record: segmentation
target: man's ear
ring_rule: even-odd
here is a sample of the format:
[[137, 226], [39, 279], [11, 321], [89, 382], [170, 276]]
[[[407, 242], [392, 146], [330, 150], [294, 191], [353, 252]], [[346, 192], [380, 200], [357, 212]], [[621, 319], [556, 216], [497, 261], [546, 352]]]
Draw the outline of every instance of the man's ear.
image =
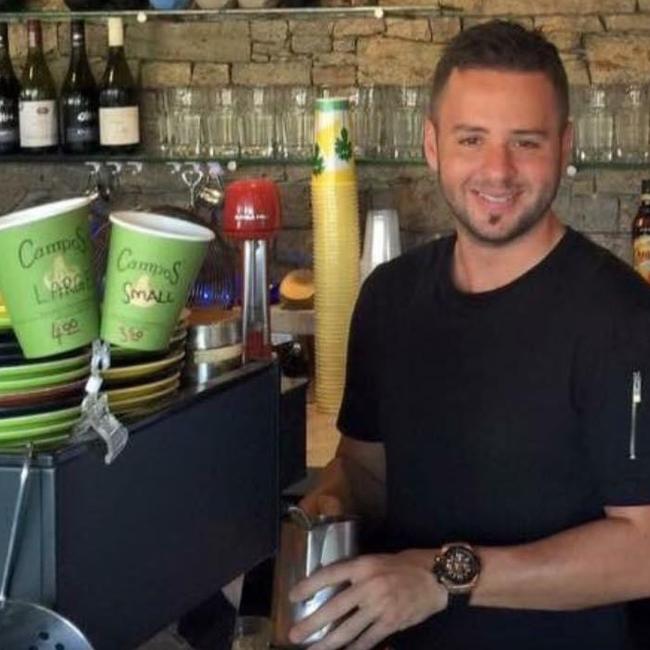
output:
[[431, 117], [428, 117], [425, 122], [424, 129], [424, 152], [428, 165], [434, 172], [438, 172], [438, 146], [436, 136], [436, 127]]
[[563, 173], [567, 166], [570, 162], [572, 157], [572, 153], [574, 133], [574, 126], [572, 121], [568, 121], [561, 136], [562, 158], [562, 169]]

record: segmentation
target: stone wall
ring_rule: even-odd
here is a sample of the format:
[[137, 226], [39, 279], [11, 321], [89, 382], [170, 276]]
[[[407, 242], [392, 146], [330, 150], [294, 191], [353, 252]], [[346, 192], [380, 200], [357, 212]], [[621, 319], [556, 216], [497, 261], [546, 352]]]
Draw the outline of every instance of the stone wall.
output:
[[[267, 85], [303, 84], [324, 85], [419, 84], [426, 83], [445, 43], [462, 29], [493, 16], [503, 16], [541, 29], [558, 45], [572, 84], [650, 82], [650, 0], [447, 0], [442, 11], [432, 0], [409, 0], [408, 5], [421, 7], [412, 17], [396, 17], [388, 11], [384, 17], [281, 18], [187, 22], [153, 21], [127, 24], [126, 50], [132, 69], [146, 91], [163, 86], [220, 84]], [[582, 170], [575, 178], [563, 180], [557, 206], [566, 221], [608, 246], [625, 259], [629, 259], [629, 229], [644, 171]], [[405, 247], [449, 231], [452, 225], [448, 211], [425, 165], [360, 165], [361, 215], [369, 206], [398, 208]], [[233, 176], [267, 175], [281, 183], [285, 224], [275, 246], [276, 273], [310, 262], [311, 244], [308, 166], [275, 166], [242, 169]], [[87, 184], [87, 170], [81, 165], [31, 167], [19, 165], [0, 167], [0, 212], [45, 198], [79, 192]], [[184, 187], [163, 165], [146, 164], [143, 174], [123, 178], [116, 200], [118, 205], [149, 205], [163, 202], [186, 203]], [[65, 73], [69, 51], [67, 24], [45, 23], [45, 49], [54, 75], [59, 83]], [[97, 76], [103, 69], [106, 46], [106, 28], [99, 22], [88, 24], [88, 50]], [[25, 56], [26, 38], [23, 25], [11, 25], [12, 55], [18, 69]], [[27, 0], [30, 8], [62, 8], [62, 0]], [[379, 0], [385, 6], [398, 4], [400, 0]]]

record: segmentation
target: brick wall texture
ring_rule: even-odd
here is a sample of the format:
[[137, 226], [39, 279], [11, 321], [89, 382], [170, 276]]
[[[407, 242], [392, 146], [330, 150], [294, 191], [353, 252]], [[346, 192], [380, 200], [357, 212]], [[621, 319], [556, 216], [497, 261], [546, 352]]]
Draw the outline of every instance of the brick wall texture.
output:
[[[429, 0], [409, 0], [406, 4], [424, 9], [412, 17], [331, 17], [320, 19], [290, 19], [285, 17], [189, 22], [153, 20], [144, 23], [128, 22], [126, 40], [127, 58], [145, 90], [164, 86], [226, 84], [252, 85], [323, 84], [331, 85], [426, 84], [444, 44], [460, 30], [496, 15], [541, 29], [559, 48], [573, 86], [591, 83], [617, 84], [631, 81], [650, 82], [650, 0], [449, 0], [443, 4]], [[563, 180], [556, 206], [565, 221], [602, 243], [628, 261], [630, 257], [630, 224], [637, 204], [641, 178], [650, 172], [650, 171], [581, 170], [575, 178]], [[405, 248], [452, 230], [452, 220], [432, 176], [424, 165], [363, 165], [360, 170], [361, 221], [368, 207], [396, 207], [399, 212]], [[248, 167], [227, 177], [261, 175], [277, 179], [283, 191], [284, 225], [275, 245], [276, 275], [291, 267], [311, 264], [311, 239], [308, 166], [280, 166]], [[84, 189], [88, 171], [81, 165], [34, 168], [17, 165], [1, 168], [2, 185], [13, 189], [0, 195], [0, 213], [16, 206]], [[171, 177], [166, 165], [146, 164], [143, 174], [123, 179], [115, 200], [121, 204], [144, 206], [163, 202], [186, 203], [186, 193], [177, 177]], [[68, 24], [51, 22], [44, 24], [45, 52], [59, 84], [67, 67], [69, 47]], [[88, 24], [88, 49], [95, 74], [100, 75], [106, 52], [106, 28], [100, 21]], [[26, 53], [26, 37], [23, 24], [12, 24], [10, 32], [12, 56], [18, 70]], [[27, 0], [28, 8], [63, 9], [63, 0]], [[403, 0], [379, 0], [382, 5], [404, 4]]]

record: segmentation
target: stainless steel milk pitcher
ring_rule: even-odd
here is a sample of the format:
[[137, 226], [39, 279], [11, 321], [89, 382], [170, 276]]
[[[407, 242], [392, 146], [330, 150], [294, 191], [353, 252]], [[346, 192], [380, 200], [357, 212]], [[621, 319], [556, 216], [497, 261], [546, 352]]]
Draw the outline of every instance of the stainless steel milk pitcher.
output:
[[315, 643], [324, 637], [337, 623], [332, 623], [320, 629], [298, 646], [289, 641], [289, 632], [294, 624], [310, 615], [347, 585], [336, 585], [322, 589], [308, 600], [296, 603], [289, 602], [289, 593], [291, 588], [303, 579], [310, 576], [320, 568], [335, 562], [355, 557], [358, 552], [358, 534], [357, 519], [349, 517], [309, 517], [302, 509], [292, 506], [288, 512], [289, 516], [282, 523], [281, 530], [280, 547], [275, 566], [272, 613], [273, 627], [272, 646], [279, 648], [304, 647]]

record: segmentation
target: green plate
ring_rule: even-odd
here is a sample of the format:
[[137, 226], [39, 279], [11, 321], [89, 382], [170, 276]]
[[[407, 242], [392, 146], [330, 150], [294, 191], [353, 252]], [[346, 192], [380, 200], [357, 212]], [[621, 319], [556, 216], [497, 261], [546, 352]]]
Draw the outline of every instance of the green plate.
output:
[[[68, 440], [70, 436], [69, 432], [64, 434], [54, 435], [46, 435], [43, 437], [33, 438], [29, 440], [30, 443], [34, 449], [43, 450], [57, 447], [63, 442]], [[0, 450], [5, 451], [24, 451], [24, 444], [19, 441], [13, 441], [7, 443], [0, 441]]]
[[0, 443], [25, 441], [51, 434], [66, 432], [70, 431], [74, 425], [80, 419], [76, 416], [61, 422], [49, 423], [13, 431], [7, 432], [4, 431], [0, 432]]
[[56, 410], [46, 412], [37, 414], [20, 416], [5, 418], [0, 418], [0, 432], [11, 430], [27, 428], [34, 426], [39, 426], [50, 423], [55, 423], [63, 420], [67, 420], [80, 414], [81, 410], [81, 405], [78, 406]]
[[5, 380], [0, 378], [0, 396], [7, 393], [11, 393], [28, 389], [34, 389], [66, 383], [82, 377], [89, 374], [89, 366], [85, 366], [64, 372], [48, 374], [42, 376]]
[[86, 363], [87, 367], [90, 357], [89, 351], [82, 354], [53, 361], [47, 361], [0, 367], [0, 387], [4, 380], [26, 378], [36, 375], [45, 374], [50, 374], [70, 370], [78, 367]]

